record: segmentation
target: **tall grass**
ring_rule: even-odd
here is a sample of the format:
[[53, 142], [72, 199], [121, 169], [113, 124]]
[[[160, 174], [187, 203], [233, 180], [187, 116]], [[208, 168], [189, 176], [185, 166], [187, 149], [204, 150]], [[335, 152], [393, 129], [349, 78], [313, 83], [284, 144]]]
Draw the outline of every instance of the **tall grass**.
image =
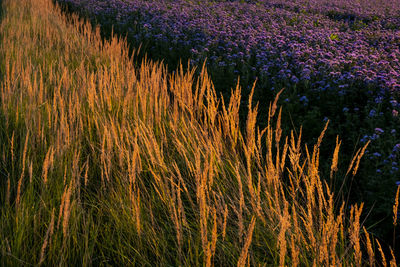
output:
[[[301, 144], [301, 135], [282, 136], [280, 121], [281, 111], [274, 102], [269, 106], [268, 125], [264, 130], [256, 128], [257, 105], [249, 101], [246, 132], [242, 133], [239, 126], [240, 87], [235, 88], [228, 103], [217, 95], [204, 67], [199, 77], [194, 77], [194, 69], [186, 73], [181, 69], [169, 76], [163, 64], [145, 60], [137, 66], [129, 55], [126, 42], [115, 37], [108, 41], [102, 41], [99, 31], [74, 16], [67, 18], [48, 0], [4, 0], [5, 13], [0, 28], [1, 37], [0, 146], [0, 229], [1, 265], [122, 265], [252, 266], [265, 265], [295, 266], [360, 265], [383, 261], [374, 254], [374, 242], [360, 222], [362, 204], [347, 208], [344, 203], [337, 203], [326, 181], [319, 176], [319, 149], [325, 130], [312, 148]], [[348, 170], [348, 175], [355, 174], [365, 146], [357, 154]], [[338, 140], [333, 156], [332, 173], [336, 171], [340, 144]], [[394, 265], [395, 260], [385, 259]]]

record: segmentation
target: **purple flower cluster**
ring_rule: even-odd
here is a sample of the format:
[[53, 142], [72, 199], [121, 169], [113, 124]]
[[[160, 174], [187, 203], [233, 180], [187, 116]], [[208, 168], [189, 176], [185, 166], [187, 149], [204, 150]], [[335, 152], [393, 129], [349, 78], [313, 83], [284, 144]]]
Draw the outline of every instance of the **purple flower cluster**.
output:
[[400, 90], [400, 0], [378, 1], [310, 0], [232, 1], [219, 1], [151, 0], [58, 0], [89, 16], [103, 26], [127, 33], [129, 38], [139, 43], [151, 40], [153, 45], [147, 49], [156, 50], [161, 54], [175, 53], [179, 56], [186, 54], [178, 51], [185, 51], [195, 64], [207, 58], [209, 65], [227, 68], [237, 75], [245, 75], [249, 72], [263, 80], [268, 80], [270, 85], [279, 84], [296, 86], [299, 82], [319, 91], [335, 88], [339, 88], [341, 96], [346, 95], [349, 87], [358, 81], [368, 84], [373, 84], [385, 90]]
[[337, 19], [363, 19], [367, 21], [373, 20], [376, 21], [383, 18], [394, 17], [398, 16], [399, 12], [399, 0], [390, 0], [386, 1], [380, 0], [376, 0], [372, 1], [368, 0], [351, 1], [341, 0], [271, 0], [269, 1], [264, 1], [273, 5], [285, 7], [292, 10], [306, 10], [310, 12], [321, 13]]

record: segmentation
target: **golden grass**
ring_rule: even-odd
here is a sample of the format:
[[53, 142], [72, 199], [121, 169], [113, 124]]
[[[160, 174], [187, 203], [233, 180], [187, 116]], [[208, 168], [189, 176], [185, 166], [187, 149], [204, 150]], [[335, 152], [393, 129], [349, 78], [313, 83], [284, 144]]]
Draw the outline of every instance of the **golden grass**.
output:
[[[0, 26], [1, 36], [0, 56], [4, 59], [1, 69], [0, 107], [3, 141], [1, 145], [3, 166], [8, 166], [4, 203], [13, 210], [3, 210], [1, 214], [7, 221], [7, 227], [23, 234], [11, 234], [6, 228], [0, 229], [2, 252], [10, 261], [17, 259], [34, 264], [89, 265], [107, 261], [125, 265], [145, 264], [195, 265], [217, 265], [344, 266], [365, 264], [362, 253], [360, 214], [363, 204], [352, 207], [348, 218], [343, 203], [336, 203], [330, 188], [319, 174], [319, 150], [327, 125], [312, 150], [301, 145], [301, 135], [282, 136], [281, 119], [282, 110], [277, 107], [278, 96], [269, 107], [268, 124], [265, 129], [257, 129], [256, 122], [258, 105], [253, 106], [250, 96], [245, 134], [239, 128], [240, 87], [235, 87], [228, 102], [218, 97], [204, 66], [199, 77], [195, 77], [193, 68], [185, 72], [182, 68], [169, 75], [164, 64], [145, 60], [137, 66], [129, 55], [126, 42], [115, 37], [103, 42], [98, 28], [94, 29], [74, 15], [68, 19], [48, 0], [5, 0], [6, 13]], [[347, 172], [355, 175], [367, 145], [357, 152]], [[341, 142], [337, 139], [330, 176], [336, 171]], [[374, 264], [375, 256], [368, 234], [365, 230], [369, 263]], [[37, 246], [27, 249], [29, 241]], [[29, 180], [24, 177], [28, 167]]]
[[395, 227], [397, 225], [398, 213], [399, 200], [400, 186], [398, 186], [397, 189], [395, 198], [395, 202], [393, 206], [393, 223]]
[[365, 235], [366, 239], [367, 255], [368, 253], [369, 262], [368, 262], [370, 266], [374, 266], [375, 262], [374, 252], [372, 246], [370, 236], [365, 227], [363, 227], [363, 231]]

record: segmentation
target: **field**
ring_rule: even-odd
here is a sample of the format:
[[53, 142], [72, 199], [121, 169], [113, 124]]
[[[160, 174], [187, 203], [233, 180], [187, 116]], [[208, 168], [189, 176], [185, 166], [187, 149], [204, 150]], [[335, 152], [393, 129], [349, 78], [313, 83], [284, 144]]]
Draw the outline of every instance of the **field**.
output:
[[[284, 88], [279, 101], [283, 107], [282, 120], [283, 133], [288, 136], [293, 128], [296, 132], [303, 127], [303, 141], [314, 145], [327, 120], [331, 121], [321, 150], [322, 162], [321, 171], [324, 177], [329, 175], [329, 163], [337, 134], [343, 142], [343, 154], [339, 163], [344, 169], [360, 146], [371, 140], [357, 178], [346, 180], [344, 172], [338, 174], [333, 185], [335, 193], [351, 203], [364, 202], [369, 215], [366, 219], [373, 232], [384, 239], [392, 239], [392, 207], [399, 177], [400, 127], [399, 118], [400, 62], [400, 5], [398, 0], [386, 1], [377, 0], [371, 1], [319, 1], [262, 0], [256, 1], [170, 1], [116, 0], [112, 1], [92, 0], [58, 0], [66, 10], [76, 11], [84, 17], [101, 26], [102, 36], [107, 37], [113, 32], [126, 37], [130, 46], [142, 48], [137, 54], [138, 59], [147, 57], [165, 62], [172, 73], [182, 61], [185, 67], [188, 59], [194, 67], [205, 63], [218, 95], [228, 100], [238, 81], [242, 88], [241, 122], [246, 122], [248, 97], [255, 81], [254, 103], [259, 103], [257, 125], [263, 128], [267, 125], [268, 105], [279, 91]], [[198, 66], [196, 75], [201, 71]]]
[[[396, 266], [396, 236], [399, 192], [397, 160], [400, 150], [398, 115], [399, 69], [399, 8], [396, 1], [382, 3], [310, 1], [181, 1], [3, 0], [0, 30], [0, 266], [38, 265], [87, 266], [168, 266]], [[91, 25], [78, 16], [89, 18]]]

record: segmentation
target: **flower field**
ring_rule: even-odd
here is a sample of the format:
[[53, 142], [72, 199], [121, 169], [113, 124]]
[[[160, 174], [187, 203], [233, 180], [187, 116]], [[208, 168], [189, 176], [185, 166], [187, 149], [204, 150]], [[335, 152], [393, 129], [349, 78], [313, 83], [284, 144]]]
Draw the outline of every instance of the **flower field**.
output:
[[[400, 150], [396, 129], [396, 82], [389, 86], [390, 69], [396, 72], [395, 62], [391, 59], [380, 71], [389, 70], [383, 81], [364, 74], [352, 82], [342, 77], [344, 62], [335, 67], [330, 62], [336, 54], [347, 57], [338, 42], [348, 33], [331, 31], [326, 41], [311, 27], [329, 29], [344, 19], [343, 25], [354, 27], [359, 20], [384, 29], [383, 17], [395, 21], [395, 5], [388, 1], [388, 9], [372, 5], [361, 11], [354, 5], [340, 5], [341, 9], [326, 1], [326, 8], [308, 3], [235, 1], [231, 2], [157, 1], [63, 1], [61, 9], [53, 0], [5, 0], [1, 2], [0, 35], [0, 266], [327, 266], [396, 266], [398, 214], [400, 188], [395, 169]], [[351, 195], [351, 181], [362, 178], [361, 174], [369, 174], [360, 181], [373, 178], [365, 188], [376, 188], [367, 198], [383, 199], [377, 206], [390, 217], [390, 243], [364, 220], [366, 214], [373, 214], [364, 203]], [[321, 51], [332, 56], [310, 66], [295, 54], [294, 42], [301, 46], [300, 37], [311, 43], [312, 36], [319, 39]], [[255, 23], [267, 32], [273, 46], [265, 49], [263, 58], [257, 58], [262, 37], [250, 27]], [[380, 54], [365, 44], [365, 60], [353, 61], [365, 69], [374, 62], [372, 55], [387, 56], [382, 50]], [[330, 119], [324, 120], [310, 115], [318, 105], [326, 107]], [[298, 14], [306, 34], [295, 37], [293, 14]], [[358, 96], [354, 89], [369, 101], [369, 90], [374, 98], [361, 109], [352, 97]], [[98, 27], [83, 20], [76, 14], [65, 13], [66, 9], [78, 11], [103, 26]], [[342, 115], [352, 124], [363, 125], [358, 132], [348, 133]], [[319, 16], [326, 25], [308, 24], [308, 16]], [[165, 63], [142, 57], [141, 52], [153, 57], [165, 56]], [[350, 23], [345, 12], [350, 10], [359, 17]], [[336, 71], [340, 82], [321, 74]], [[316, 45], [307, 57], [319, 60]], [[263, 19], [244, 21], [250, 13]], [[360, 141], [349, 147], [353, 137], [361, 134]], [[392, 27], [385, 34], [395, 36], [396, 29]], [[178, 64], [191, 57], [191, 65]], [[333, 113], [335, 105], [342, 111], [341, 115]], [[388, 47], [396, 47], [394, 39], [388, 42]], [[299, 128], [303, 117], [309, 124]], [[112, 29], [128, 37], [111, 34]], [[360, 35], [367, 30], [354, 28]], [[140, 41], [142, 52], [135, 50]], [[366, 137], [360, 133], [371, 130]], [[352, 102], [355, 106], [340, 106]], [[292, 124], [286, 119], [293, 115]], [[389, 161], [380, 167], [382, 160]]]
[[[325, 163], [330, 157], [330, 147], [334, 146], [337, 133], [344, 140], [343, 162], [348, 162], [355, 153], [355, 147], [371, 141], [365, 162], [360, 167], [360, 178], [346, 181], [343, 174], [337, 177], [335, 187], [355, 201], [364, 201], [371, 215], [367, 218], [370, 225], [374, 225], [376, 233], [382, 236], [391, 235], [391, 211], [397, 182], [400, 178], [399, 164], [400, 126], [400, 4], [398, 0], [385, 1], [379, 0], [370, 1], [314, 0], [205, 1], [183, 0], [173, 1], [115, 0], [111, 1], [95, 0], [56, 0], [69, 10], [77, 12], [100, 26], [104, 35], [114, 32], [126, 37], [132, 47], [141, 46], [141, 51], [154, 59], [162, 60], [169, 65], [171, 70], [190, 59], [192, 66], [201, 65], [206, 59], [206, 65], [218, 93], [229, 99], [231, 89], [239, 82], [242, 87], [242, 101], [246, 103], [254, 81], [257, 81], [253, 97], [255, 102], [259, 102], [259, 114], [258, 125], [265, 126], [269, 103], [280, 90], [285, 87], [279, 102], [285, 107], [282, 115], [284, 132], [289, 133], [293, 124], [297, 129], [302, 125], [305, 142], [312, 143], [326, 120], [332, 121], [327, 133], [327, 149], [321, 148]], [[244, 107], [240, 115], [244, 122], [247, 111]]]
[[150, 42], [147, 53], [159, 55], [163, 58], [182, 58], [186, 55], [191, 58], [193, 64], [202, 63], [206, 57], [209, 65], [224, 67], [236, 74], [244, 77], [248, 73], [262, 80], [267, 80], [273, 85], [295, 86], [300, 83], [314, 90], [322, 91], [340, 88], [339, 93], [345, 96], [354, 84], [361, 83], [390, 91], [400, 91], [400, 51], [399, 47], [400, 7], [398, 1], [357, 2], [358, 6], [349, 1], [212, 1], [167, 1], [119, 0], [110, 1], [88, 0], [60, 0], [59, 2], [68, 4], [73, 8], [87, 15], [105, 28], [114, 27], [115, 31], [127, 33], [130, 40], [137, 44]]

